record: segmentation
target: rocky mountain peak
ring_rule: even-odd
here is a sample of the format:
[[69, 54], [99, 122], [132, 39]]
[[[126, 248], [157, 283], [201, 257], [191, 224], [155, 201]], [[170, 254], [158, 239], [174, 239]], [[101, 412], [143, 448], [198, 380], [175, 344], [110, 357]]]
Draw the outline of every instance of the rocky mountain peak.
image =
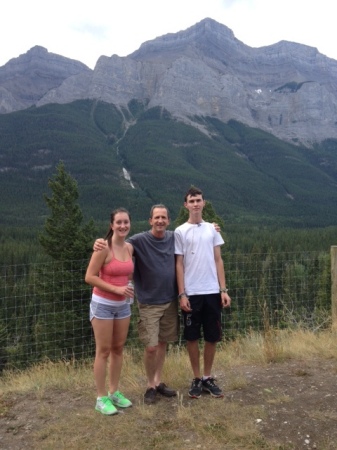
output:
[[8, 112], [34, 105], [40, 106], [52, 102], [65, 103], [84, 98], [98, 99], [124, 107], [133, 99], [144, 102], [149, 108], [159, 106], [166, 109], [174, 116], [190, 123], [193, 116], [213, 116], [224, 122], [234, 119], [253, 127], [261, 128], [284, 140], [303, 143], [309, 145], [327, 138], [337, 138], [335, 119], [337, 107], [337, 94], [335, 88], [337, 81], [337, 62], [319, 53], [316, 48], [285, 41], [259, 48], [251, 48], [235, 38], [231, 29], [207, 17], [188, 29], [175, 33], [170, 33], [142, 44], [139, 49], [126, 57], [100, 57], [93, 72], [81, 63], [48, 52], [45, 48], [37, 46], [0, 68], [0, 112]]
[[35, 104], [49, 91], [60, 86], [65, 79], [83, 72], [91, 72], [91, 70], [83, 63], [53, 53], [49, 53], [47, 49], [41, 46], [35, 46], [24, 54], [10, 60], [4, 66], [0, 67], [0, 113], [6, 113], [27, 108]]
[[162, 36], [150, 41], [143, 43], [138, 50], [128, 56], [137, 60], [150, 60], [152, 56], [172, 59], [181, 55], [198, 56], [199, 53], [204, 51], [210, 47], [220, 48], [224, 49], [229, 46], [231, 47], [241, 43], [234, 36], [232, 30], [210, 18], [206, 18], [188, 29], [177, 33], [170, 33]]

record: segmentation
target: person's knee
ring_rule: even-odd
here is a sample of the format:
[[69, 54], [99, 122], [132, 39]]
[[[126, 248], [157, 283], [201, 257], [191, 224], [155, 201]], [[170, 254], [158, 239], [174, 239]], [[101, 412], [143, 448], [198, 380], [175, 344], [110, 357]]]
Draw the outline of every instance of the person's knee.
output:
[[111, 346], [101, 346], [96, 348], [96, 355], [101, 358], [106, 359], [109, 357], [111, 350]]
[[123, 352], [124, 346], [124, 342], [122, 343], [117, 343], [112, 345], [111, 349], [111, 353], [115, 354], [116, 355], [121, 355]]
[[155, 355], [157, 351], [158, 347], [159, 346], [147, 346], [145, 350], [147, 355], [150, 356], [150, 357]]

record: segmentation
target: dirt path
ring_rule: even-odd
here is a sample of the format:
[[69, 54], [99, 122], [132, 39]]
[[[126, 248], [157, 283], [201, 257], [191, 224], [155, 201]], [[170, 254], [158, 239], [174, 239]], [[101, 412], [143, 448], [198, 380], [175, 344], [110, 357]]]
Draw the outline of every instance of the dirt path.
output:
[[[336, 392], [337, 378], [337, 362], [333, 360], [314, 361], [288, 361], [283, 363], [266, 366], [250, 366], [238, 367], [228, 374], [228, 385], [224, 387], [226, 391], [225, 402], [234, 402], [243, 406], [256, 406], [263, 412], [262, 417], [254, 418], [259, 431], [270, 443], [274, 443], [275, 447], [283, 450], [294, 449], [305, 449], [332, 450], [337, 448], [337, 396]], [[8, 450], [19, 450], [36, 449], [36, 442], [33, 437], [44, 428], [45, 419], [41, 415], [41, 405], [36, 400], [36, 394], [17, 397], [0, 397], [0, 448]], [[58, 416], [69, 413], [69, 409], [76, 407], [76, 412], [92, 408], [92, 404], [77, 398], [69, 398], [69, 393], [55, 392], [47, 392], [42, 401], [51, 403]], [[230, 379], [240, 379], [244, 380], [241, 387], [236, 389], [230, 389]]]
[[336, 361], [289, 361], [279, 364], [272, 364], [267, 367], [251, 367], [239, 368], [240, 372], [248, 381], [248, 385], [239, 390], [228, 392], [228, 397], [231, 401], [240, 402], [244, 405], [256, 405], [263, 406], [266, 416], [257, 422], [261, 432], [269, 441], [289, 446], [284, 448], [307, 449], [337, 449], [337, 396], [336, 392], [337, 380], [337, 366]]

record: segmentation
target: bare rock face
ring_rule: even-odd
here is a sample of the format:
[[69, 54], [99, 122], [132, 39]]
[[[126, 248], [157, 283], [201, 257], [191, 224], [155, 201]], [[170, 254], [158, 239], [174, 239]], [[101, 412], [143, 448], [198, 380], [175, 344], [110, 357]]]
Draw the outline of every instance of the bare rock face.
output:
[[60, 85], [64, 80], [73, 75], [78, 75], [84, 72], [87, 73], [92, 71], [88, 67], [78, 61], [72, 60], [49, 52], [44, 48], [36, 45], [25, 54], [11, 60], [5, 65], [0, 68], [0, 113], [6, 113], [26, 108], [36, 104], [46, 92]]
[[138, 50], [126, 57], [100, 57], [93, 72], [78, 62], [50, 54], [42, 47], [35, 47], [26, 54], [8, 63], [0, 69], [0, 112], [8, 112], [35, 104], [38, 106], [52, 102], [65, 103], [84, 98], [97, 99], [125, 107], [132, 98], [144, 102], [148, 107], [161, 106], [179, 119], [191, 122], [192, 116], [212, 116], [224, 121], [234, 119], [269, 132], [282, 139], [309, 145], [327, 138], [337, 138], [337, 126], [335, 122], [337, 103], [337, 62], [321, 54], [314, 48], [299, 44], [283, 41], [273, 45], [260, 48], [252, 48], [237, 40], [230, 29], [210, 19], [205, 19], [194, 26], [174, 34], [169, 34], [144, 43]]
[[330, 137], [337, 138], [337, 127], [335, 123], [337, 100], [335, 88], [337, 79], [337, 62], [319, 53], [315, 48], [284, 41], [274, 45], [255, 49], [249, 47], [237, 40], [228, 28], [209, 19], [208, 18], [186, 31], [165, 36], [144, 44], [129, 57], [143, 61], [165, 61], [169, 64], [150, 100], [149, 107], [156, 105], [164, 106], [175, 115], [185, 117], [192, 114], [214, 116], [223, 121], [233, 118], [253, 127], [260, 128], [286, 140], [297, 141], [308, 144]]

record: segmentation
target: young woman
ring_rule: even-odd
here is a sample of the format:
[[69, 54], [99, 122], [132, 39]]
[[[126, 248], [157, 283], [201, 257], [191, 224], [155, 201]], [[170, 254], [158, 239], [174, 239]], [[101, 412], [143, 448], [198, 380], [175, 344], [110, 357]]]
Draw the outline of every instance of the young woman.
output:
[[[130, 304], [126, 303], [126, 299], [134, 296], [133, 288], [127, 285], [133, 274], [132, 246], [125, 241], [130, 230], [131, 220], [128, 211], [123, 208], [118, 208], [112, 212], [109, 232], [106, 237], [109, 245], [102, 251], [93, 253], [86, 272], [85, 281], [94, 287], [90, 307], [90, 318], [95, 336], [96, 350], [94, 366], [94, 374], [98, 396], [95, 409], [103, 414], [110, 415], [118, 413], [116, 406], [124, 408], [132, 406], [131, 401], [125, 398], [118, 389], [118, 385], [121, 372], [123, 357], [123, 349], [127, 336], [131, 315]], [[109, 390], [107, 394], [105, 386], [107, 363], [109, 356]]]

